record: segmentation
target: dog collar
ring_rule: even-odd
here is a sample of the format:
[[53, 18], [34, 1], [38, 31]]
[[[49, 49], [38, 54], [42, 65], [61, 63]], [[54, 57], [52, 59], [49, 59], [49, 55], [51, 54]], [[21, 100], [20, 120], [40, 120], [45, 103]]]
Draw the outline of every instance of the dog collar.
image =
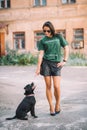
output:
[[34, 94], [29, 94], [31, 95], [25, 95], [29, 97], [30, 96], [34, 96]]

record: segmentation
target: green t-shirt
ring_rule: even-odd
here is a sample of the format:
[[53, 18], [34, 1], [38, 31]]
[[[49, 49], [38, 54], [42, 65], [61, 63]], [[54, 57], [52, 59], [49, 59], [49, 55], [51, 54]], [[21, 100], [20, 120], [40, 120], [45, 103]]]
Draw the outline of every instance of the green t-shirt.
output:
[[44, 58], [43, 56], [44, 59], [56, 62], [60, 62], [61, 60], [61, 47], [63, 47], [69, 44], [67, 42], [62, 36], [63, 35], [57, 34], [53, 37], [51, 37], [51, 38], [46, 36], [40, 40], [38, 48], [40, 50], [44, 50]]

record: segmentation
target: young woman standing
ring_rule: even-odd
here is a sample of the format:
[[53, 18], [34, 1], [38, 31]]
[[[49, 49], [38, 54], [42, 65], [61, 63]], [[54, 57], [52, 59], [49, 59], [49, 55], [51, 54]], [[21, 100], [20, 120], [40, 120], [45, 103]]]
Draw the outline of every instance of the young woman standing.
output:
[[[46, 86], [46, 94], [50, 109], [50, 115], [54, 116], [55, 115], [59, 113], [60, 111], [60, 89], [61, 73], [61, 68], [66, 64], [68, 57], [69, 53], [69, 49], [67, 41], [61, 36], [63, 35], [57, 34], [56, 35], [55, 30], [53, 24], [49, 21], [44, 23], [42, 28], [45, 35], [45, 37], [40, 40], [39, 47], [39, 54], [37, 67], [36, 72], [37, 76], [38, 75], [40, 74], [44, 76], [44, 78]], [[52, 96], [52, 82], [53, 80], [54, 92], [55, 99], [56, 101], [55, 106], [53, 105]], [[65, 48], [64, 49], [64, 56], [62, 62], [61, 59], [61, 47]]]

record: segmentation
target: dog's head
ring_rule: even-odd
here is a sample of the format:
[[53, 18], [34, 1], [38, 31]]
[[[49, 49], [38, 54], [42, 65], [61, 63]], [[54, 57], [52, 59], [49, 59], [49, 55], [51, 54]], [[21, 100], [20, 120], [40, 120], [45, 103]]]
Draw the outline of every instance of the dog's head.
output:
[[34, 94], [34, 91], [35, 87], [33, 81], [32, 83], [27, 85], [24, 87], [25, 91], [24, 95], [27, 95]]

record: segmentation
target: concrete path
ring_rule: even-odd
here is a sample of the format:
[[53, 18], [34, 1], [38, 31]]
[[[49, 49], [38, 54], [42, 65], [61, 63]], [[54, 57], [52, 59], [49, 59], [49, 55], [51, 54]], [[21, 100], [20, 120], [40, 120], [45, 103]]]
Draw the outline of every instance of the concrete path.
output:
[[[45, 84], [42, 76], [39, 76], [35, 77], [35, 74], [36, 66], [19, 66], [21, 67], [13, 66], [0, 66], [0, 130], [87, 130], [87, 67], [69, 67], [67, 66], [63, 67], [62, 71], [61, 90], [61, 113], [57, 115], [54, 117], [50, 116], [48, 103], [45, 94]], [[14, 116], [15, 115], [15, 111], [18, 105], [23, 98], [25, 96], [23, 95], [24, 91], [23, 89], [25, 85], [32, 82], [33, 81], [34, 81], [36, 85], [35, 96], [37, 101], [36, 106], [36, 114], [38, 117], [37, 119], [33, 119], [30, 115], [30, 112], [29, 115], [29, 120], [27, 121], [23, 121], [15, 119], [10, 121], [6, 121], [5, 118]], [[53, 97], [53, 101], [55, 105], [55, 101]]]

